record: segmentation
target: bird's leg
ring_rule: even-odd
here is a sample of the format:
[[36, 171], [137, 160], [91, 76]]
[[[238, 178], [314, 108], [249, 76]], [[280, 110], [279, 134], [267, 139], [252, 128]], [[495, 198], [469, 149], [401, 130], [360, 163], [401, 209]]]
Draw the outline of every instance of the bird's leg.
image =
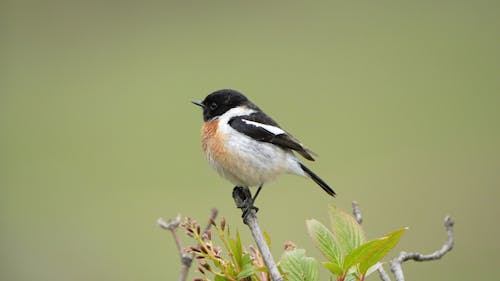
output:
[[261, 184], [258, 188], [255, 194], [252, 199], [252, 203], [254, 203], [261, 190], [263, 185]]
[[245, 222], [250, 210], [255, 210], [256, 213], [259, 209], [254, 206], [254, 202], [261, 189], [262, 186], [260, 186], [256, 193], [254, 197], [252, 197], [251, 193], [248, 187], [245, 187], [235, 186], [233, 190], [233, 197], [237, 203], [237, 207], [241, 209], [242, 209], [243, 214], [241, 215]]

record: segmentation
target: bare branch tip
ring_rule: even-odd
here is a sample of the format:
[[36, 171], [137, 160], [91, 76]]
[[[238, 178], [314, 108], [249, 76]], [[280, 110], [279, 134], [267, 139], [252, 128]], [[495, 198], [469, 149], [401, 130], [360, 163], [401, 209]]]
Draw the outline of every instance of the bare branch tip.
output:
[[210, 219], [211, 218], [215, 218], [218, 214], [218, 209], [214, 207], [214, 208], [211, 209]]
[[453, 227], [455, 222], [453, 220], [450, 215], [447, 215], [445, 218], [445, 226], [446, 228], [450, 228]]
[[352, 201], [353, 214], [355, 218], [358, 223], [358, 224], [362, 224], [363, 219], [361, 211], [359, 207], [359, 203], [356, 201]]
[[180, 214], [179, 213], [175, 219], [170, 219], [166, 221], [162, 218], [158, 218], [157, 223], [157, 225], [164, 229], [172, 231], [176, 229], [179, 226], [181, 218]]

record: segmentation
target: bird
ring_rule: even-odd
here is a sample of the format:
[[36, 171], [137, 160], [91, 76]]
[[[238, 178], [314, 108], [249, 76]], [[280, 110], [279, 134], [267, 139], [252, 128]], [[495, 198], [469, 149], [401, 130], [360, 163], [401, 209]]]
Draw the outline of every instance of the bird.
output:
[[252, 205], [264, 185], [283, 174], [293, 174], [310, 178], [329, 195], [335, 197], [336, 193], [329, 185], [311, 170], [304, 165], [294, 153], [295, 152], [311, 162], [316, 154], [306, 147], [297, 139], [283, 129], [270, 117], [240, 92], [232, 89], [222, 89], [211, 93], [201, 101], [192, 101], [192, 103], [201, 107], [203, 111], [203, 119], [204, 123], [201, 130], [201, 137], [202, 149], [211, 167], [221, 176], [226, 179], [237, 187], [247, 188], [252, 187], [259, 187], [243, 213], [250, 208], [259, 209]]

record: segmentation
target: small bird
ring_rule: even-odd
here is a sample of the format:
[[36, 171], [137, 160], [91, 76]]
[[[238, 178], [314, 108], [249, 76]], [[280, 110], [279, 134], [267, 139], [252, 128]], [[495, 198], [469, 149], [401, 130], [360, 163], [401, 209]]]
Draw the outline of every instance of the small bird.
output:
[[314, 161], [313, 153], [290, 134], [284, 130], [272, 119], [240, 92], [230, 89], [221, 89], [210, 94], [202, 101], [191, 101], [203, 109], [202, 149], [210, 165], [223, 177], [238, 187], [248, 188], [255, 186], [259, 187], [250, 203], [252, 208], [257, 209], [252, 205], [263, 185], [280, 175], [286, 173], [295, 174], [300, 176], [309, 177], [331, 196], [337, 195], [329, 185], [308, 168], [294, 155], [293, 150], [308, 160]]

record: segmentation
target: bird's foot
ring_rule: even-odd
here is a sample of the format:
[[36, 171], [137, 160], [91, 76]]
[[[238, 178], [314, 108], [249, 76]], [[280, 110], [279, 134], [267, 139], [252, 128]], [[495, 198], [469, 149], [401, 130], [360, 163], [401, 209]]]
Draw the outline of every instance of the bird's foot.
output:
[[246, 206], [242, 207], [242, 216], [243, 220], [245, 223], [246, 225], [246, 222], [250, 213], [251, 213], [253, 210], [254, 214], [258, 212], [259, 208], [253, 205], [253, 203]]
[[242, 211], [242, 217], [245, 224], [246, 224], [249, 215], [253, 213], [253, 214], [257, 213], [259, 209], [255, 206], [254, 205], [254, 197], [253, 199], [250, 191], [247, 187], [243, 187], [235, 186], [233, 190], [233, 197], [237, 203], [237, 207], [241, 209]]

